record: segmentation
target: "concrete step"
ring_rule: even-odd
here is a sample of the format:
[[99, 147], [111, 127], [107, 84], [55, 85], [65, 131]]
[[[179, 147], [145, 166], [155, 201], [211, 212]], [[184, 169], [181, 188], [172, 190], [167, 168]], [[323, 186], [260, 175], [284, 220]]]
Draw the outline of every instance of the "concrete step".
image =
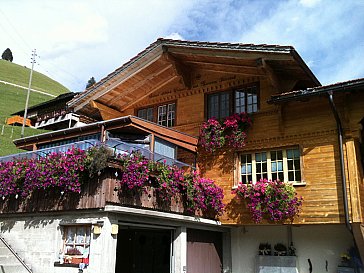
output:
[[1, 254], [0, 255], [0, 264], [5, 265], [11, 265], [18, 264], [19, 262], [19, 260], [11, 253], [5, 255]]
[[0, 262], [0, 272], [3, 273], [28, 273], [28, 271], [21, 265], [2, 265]]

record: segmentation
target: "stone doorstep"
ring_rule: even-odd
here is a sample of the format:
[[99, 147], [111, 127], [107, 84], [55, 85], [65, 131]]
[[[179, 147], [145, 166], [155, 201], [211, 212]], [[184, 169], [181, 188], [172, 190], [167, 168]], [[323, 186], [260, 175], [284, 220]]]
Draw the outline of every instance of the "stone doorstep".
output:
[[28, 273], [28, 271], [21, 265], [2, 265], [0, 261], [0, 272], [13, 273]]

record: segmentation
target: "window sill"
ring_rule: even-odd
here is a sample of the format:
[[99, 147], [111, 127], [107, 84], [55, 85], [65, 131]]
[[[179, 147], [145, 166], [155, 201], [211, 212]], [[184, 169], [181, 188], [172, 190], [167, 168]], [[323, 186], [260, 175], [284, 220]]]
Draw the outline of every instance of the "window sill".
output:
[[61, 264], [60, 262], [54, 262], [54, 267], [68, 267], [79, 268], [79, 264], [73, 263], [65, 263]]
[[[304, 181], [300, 182], [291, 182], [292, 186], [297, 187], [301, 187], [306, 186], [306, 182]], [[238, 187], [239, 186], [236, 185], [232, 186], [232, 190], [236, 190]]]
[[306, 186], [306, 182], [304, 181], [300, 182], [295, 182], [291, 184], [295, 187], [297, 187]]

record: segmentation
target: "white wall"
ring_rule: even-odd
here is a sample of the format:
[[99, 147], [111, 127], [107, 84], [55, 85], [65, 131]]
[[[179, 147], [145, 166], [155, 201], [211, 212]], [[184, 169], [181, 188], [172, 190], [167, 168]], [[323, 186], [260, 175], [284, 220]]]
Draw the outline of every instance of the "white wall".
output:
[[[353, 241], [351, 236], [344, 225], [304, 225], [300, 226], [292, 226], [292, 240], [296, 249], [296, 254], [298, 258], [298, 271], [301, 273], [309, 272], [308, 258], [312, 261], [313, 273], [327, 272], [330, 273], [336, 273], [338, 264], [340, 261], [340, 255], [353, 245]], [[246, 227], [233, 228], [231, 237], [232, 249], [232, 273], [250, 273], [255, 272], [255, 257], [258, 252], [258, 248], [259, 244], [268, 242], [273, 246], [277, 243], [281, 242], [287, 245], [289, 240], [289, 234], [287, 226], [250, 226]], [[325, 267], [327, 259], [328, 263], [328, 272]]]
[[95, 215], [79, 214], [65, 214], [61, 215], [34, 216], [19, 216], [12, 218], [0, 218], [1, 234], [26, 263], [31, 266], [34, 273], [50, 272], [51, 273], [74, 273], [78, 272], [78, 268], [61, 267], [55, 267], [53, 262], [58, 261], [58, 253], [62, 246], [62, 236], [60, 228], [60, 223], [66, 224], [75, 223], [95, 223], [102, 220], [104, 224], [100, 235], [92, 235], [90, 246], [90, 267], [83, 272], [93, 272], [114, 273], [115, 267], [115, 255], [109, 255], [109, 253], [116, 253], [116, 244], [117, 240], [116, 236], [111, 235], [111, 224], [108, 218], [100, 214], [100, 217], [95, 217]]

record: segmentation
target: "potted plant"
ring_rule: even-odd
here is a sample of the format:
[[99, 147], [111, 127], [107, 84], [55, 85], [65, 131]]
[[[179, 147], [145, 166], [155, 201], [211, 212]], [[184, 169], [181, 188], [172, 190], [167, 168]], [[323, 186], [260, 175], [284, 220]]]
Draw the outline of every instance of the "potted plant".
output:
[[268, 243], [260, 243], [259, 246], [259, 255], [271, 255], [271, 245]]
[[278, 243], [274, 245], [275, 255], [276, 256], [286, 256], [287, 254], [287, 248], [284, 244], [280, 243]]
[[67, 248], [66, 254], [67, 258], [65, 259], [71, 262], [69, 263], [76, 264], [82, 263], [82, 261], [83, 257], [81, 251], [75, 247], [73, 247], [68, 249]]

